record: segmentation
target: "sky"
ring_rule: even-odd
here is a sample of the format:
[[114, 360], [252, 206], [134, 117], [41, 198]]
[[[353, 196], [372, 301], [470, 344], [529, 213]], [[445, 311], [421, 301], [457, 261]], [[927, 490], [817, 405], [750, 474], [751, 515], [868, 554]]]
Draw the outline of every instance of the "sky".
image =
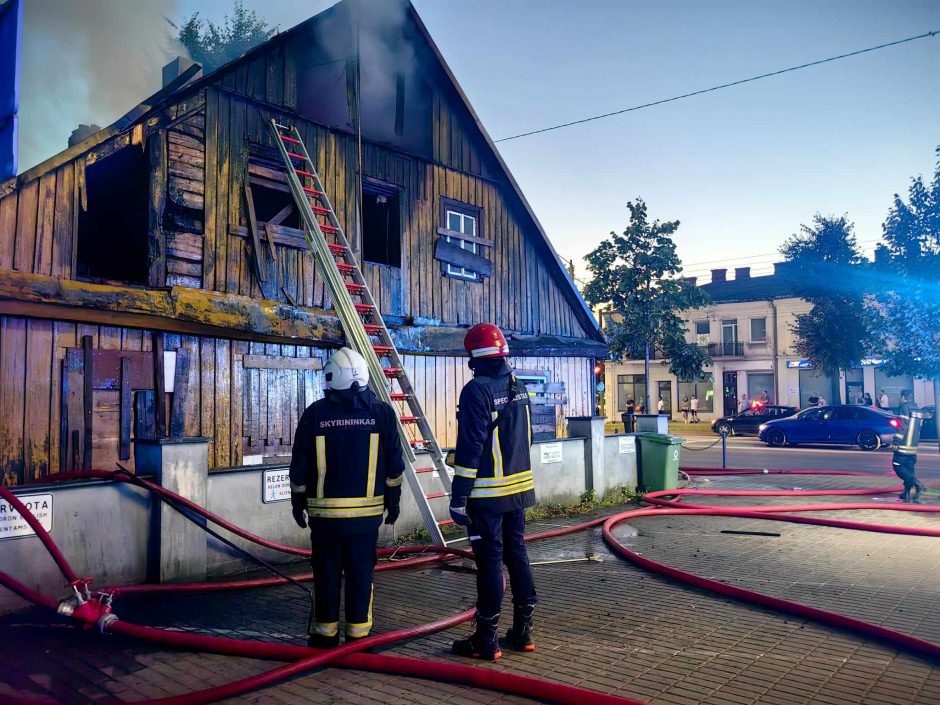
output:
[[[561, 257], [575, 260], [578, 279], [587, 278], [581, 258], [613, 230], [621, 231], [627, 223], [627, 200], [644, 197], [654, 218], [681, 221], [675, 240], [687, 274], [708, 277], [709, 268], [753, 265], [753, 274], [768, 273], [781, 243], [816, 213], [846, 215], [855, 223], [858, 241], [871, 252], [895, 192], [905, 193], [911, 177], [933, 172], [940, 134], [940, 35], [892, 48], [591, 123], [497, 145]], [[940, 2], [933, 0], [870, 1], [744, 0], [552, 0], [412, 0], [493, 139], [656, 100], [934, 30], [940, 30]], [[141, 9], [179, 21], [194, 11], [219, 22], [232, 0], [26, 0], [24, 71], [49, 59], [49, 42], [58, 42], [57, 62], [66, 49], [93, 57], [109, 62], [117, 74], [107, 100], [95, 99], [92, 81], [72, 80], [53, 85], [24, 82], [20, 129], [33, 163], [48, 155], [34, 136], [69, 132], [62, 125], [113, 121], [116, 101], [138, 90], [140, 99], [158, 89], [162, 54], [170, 54], [164, 31], [139, 32]], [[75, 25], [64, 40], [36, 12], [37, 4], [100, 8], [85, 37]], [[284, 30], [333, 3], [246, 0], [246, 5]], [[129, 33], [145, 70], [133, 72], [119, 69]], [[128, 87], [128, 75], [140, 76]]]

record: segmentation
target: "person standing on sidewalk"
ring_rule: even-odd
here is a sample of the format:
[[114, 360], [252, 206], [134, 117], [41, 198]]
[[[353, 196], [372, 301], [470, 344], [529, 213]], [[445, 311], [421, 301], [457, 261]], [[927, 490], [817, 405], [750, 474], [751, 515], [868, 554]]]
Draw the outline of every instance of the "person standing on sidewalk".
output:
[[316, 577], [308, 630], [310, 647], [331, 648], [338, 646], [340, 598], [343, 578], [345, 582], [346, 643], [369, 636], [372, 625], [373, 578], [378, 530], [387, 509], [386, 524], [394, 524], [399, 515], [404, 463], [395, 410], [375, 396], [368, 387], [369, 375], [365, 359], [355, 350], [340, 348], [323, 367], [327, 387], [325, 397], [311, 404], [303, 413], [296, 430], [289, 473], [293, 517], [298, 526], [310, 528], [312, 568]]
[[690, 408], [691, 418], [690, 423], [696, 423], [699, 421], [698, 416], [698, 407], [699, 401], [697, 395], [694, 391], [690, 400]]
[[534, 484], [530, 456], [532, 437], [529, 395], [523, 383], [516, 378], [506, 361], [510, 349], [501, 330], [493, 324], [484, 323], [471, 328], [463, 341], [475, 377], [462, 389], [458, 409], [458, 435], [453, 464], [455, 474], [452, 485], [450, 514], [455, 523], [467, 528], [477, 568], [476, 626], [472, 636], [453, 642], [452, 651], [458, 655], [492, 661], [502, 657], [497, 634], [503, 596], [503, 562], [507, 565], [513, 601], [513, 622], [505, 637], [509, 646], [518, 651], [533, 652], [532, 622], [537, 596], [525, 544], [525, 509], [535, 503]]

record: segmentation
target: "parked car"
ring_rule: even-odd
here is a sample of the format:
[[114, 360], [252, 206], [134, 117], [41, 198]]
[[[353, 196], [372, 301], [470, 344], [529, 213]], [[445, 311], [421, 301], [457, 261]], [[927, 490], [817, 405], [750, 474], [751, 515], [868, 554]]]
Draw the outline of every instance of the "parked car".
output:
[[757, 435], [760, 425], [774, 419], [778, 419], [791, 416], [798, 411], [797, 407], [776, 405], [758, 405], [731, 416], [726, 416], [715, 419], [711, 425], [711, 430], [718, 434], [725, 432], [729, 435]]
[[937, 431], [935, 419], [936, 410], [936, 406], [920, 407], [920, 411], [925, 415], [920, 437], [921, 440], [937, 442]]
[[772, 446], [796, 445], [800, 443], [823, 444], [857, 445], [863, 450], [872, 451], [890, 443], [901, 422], [896, 415], [877, 409], [853, 405], [819, 407], [806, 409], [789, 418], [768, 421], [759, 427], [758, 439]]

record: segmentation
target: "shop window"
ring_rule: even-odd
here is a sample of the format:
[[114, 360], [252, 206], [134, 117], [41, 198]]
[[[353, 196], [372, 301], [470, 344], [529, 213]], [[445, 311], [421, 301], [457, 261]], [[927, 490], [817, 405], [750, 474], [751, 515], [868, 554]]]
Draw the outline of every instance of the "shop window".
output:
[[136, 147], [127, 147], [103, 159], [87, 165], [85, 169], [85, 181], [87, 208], [79, 210], [77, 241], [77, 277], [82, 279], [107, 280], [136, 284], [148, 284], [149, 263], [148, 254], [150, 164], [147, 152]]
[[686, 399], [692, 400], [693, 396], [698, 399], [698, 410], [700, 413], [705, 412], [712, 412], [714, 409], [714, 388], [713, 373], [705, 373], [700, 380], [695, 382], [678, 380], [677, 389], [677, 395], [680, 405], [684, 404]]
[[622, 412], [626, 410], [627, 403], [628, 399], [632, 399], [636, 403], [638, 414], [640, 405], [643, 401], [645, 396], [645, 375], [617, 375], [617, 397], [618, 411]]
[[750, 319], [750, 342], [755, 343], [766, 343], [767, 341], [766, 318], [764, 317]]
[[401, 268], [401, 230], [400, 201], [398, 192], [390, 188], [366, 184], [363, 188], [363, 203], [362, 208], [363, 230], [362, 252], [364, 261]]

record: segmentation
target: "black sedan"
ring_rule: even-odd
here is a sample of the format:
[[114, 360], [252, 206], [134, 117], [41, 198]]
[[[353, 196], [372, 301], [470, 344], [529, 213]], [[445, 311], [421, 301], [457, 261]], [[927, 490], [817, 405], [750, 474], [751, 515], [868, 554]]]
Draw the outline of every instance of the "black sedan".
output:
[[773, 405], [759, 405], [748, 409], [735, 415], [718, 418], [711, 423], [711, 430], [717, 434], [724, 432], [730, 435], [757, 435], [760, 425], [774, 419], [779, 419], [791, 416], [798, 411], [797, 407]]

